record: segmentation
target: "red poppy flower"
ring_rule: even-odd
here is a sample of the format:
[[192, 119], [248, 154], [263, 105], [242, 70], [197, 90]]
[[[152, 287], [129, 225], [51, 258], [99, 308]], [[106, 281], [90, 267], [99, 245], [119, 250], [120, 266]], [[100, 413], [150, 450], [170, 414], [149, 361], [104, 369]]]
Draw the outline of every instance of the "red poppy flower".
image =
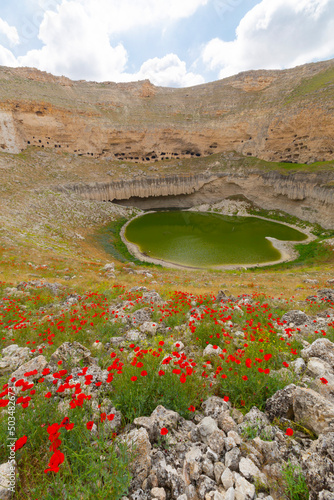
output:
[[328, 380], [323, 377], [321, 378], [320, 379], [320, 380], [322, 383], [326, 385], [327, 383], [328, 385]]
[[247, 379], [249, 378], [245, 375], [241, 377], [243, 378], [242, 379], [245, 381], [249, 380]]
[[132, 376], [131, 379], [131, 381], [136, 381], [137, 379], [137, 377], [136, 376]]
[[271, 359], [272, 355], [273, 354], [265, 354], [264, 356], [264, 360], [267, 361], [270, 359]]
[[56, 450], [53, 454], [50, 459], [49, 466], [44, 472], [46, 473], [50, 471], [53, 472], [57, 473], [59, 470], [59, 465], [60, 465], [64, 462], [64, 458], [65, 458], [64, 454], [58, 450]]
[[143, 370], [141, 373], [141, 376], [147, 376], [147, 371]]
[[167, 435], [168, 433], [168, 429], [164, 427], [163, 427], [160, 432], [162, 436]]
[[91, 430], [94, 424], [94, 422], [92, 421], [90, 421], [86, 423], [86, 426], [88, 430]]
[[20, 438], [15, 442], [13, 449], [13, 451], [18, 451], [16, 450], [20, 449], [26, 444], [27, 440], [27, 436], [24, 436]]
[[286, 435], [288, 436], [292, 436], [293, 434], [293, 429], [289, 428], [287, 428], [286, 431]]
[[107, 415], [107, 419], [110, 421], [112, 421], [114, 419], [115, 415], [113, 414], [109, 414], [111, 415]]
[[101, 413], [101, 422], [103, 422], [106, 418], [106, 413]]
[[224, 396], [223, 400], [226, 402], [230, 401], [229, 400], [229, 397], [228, 396]]

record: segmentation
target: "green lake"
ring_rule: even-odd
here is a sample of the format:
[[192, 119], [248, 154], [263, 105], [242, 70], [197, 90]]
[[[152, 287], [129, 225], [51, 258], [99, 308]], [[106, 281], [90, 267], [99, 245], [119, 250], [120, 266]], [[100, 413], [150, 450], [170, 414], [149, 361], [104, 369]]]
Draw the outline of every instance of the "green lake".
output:
[[269, 221], [254, 217], [226, 216], [218, 214], [186, 211], [167, 211], [149, 213], [134, 219], [126, 226], [124, 235], [127, 241], [136, 244], [141, 253], [151, 258], [160, 259], [170, 263], [194, 267], [210, 267], [224, 265], [243, 264], [247, 265], [273, 262], [281, 259], [281, 254], [266, 237], [271, 237], [279, 240], [300, 242], [308, 237], [299, 231], [280, 223]]

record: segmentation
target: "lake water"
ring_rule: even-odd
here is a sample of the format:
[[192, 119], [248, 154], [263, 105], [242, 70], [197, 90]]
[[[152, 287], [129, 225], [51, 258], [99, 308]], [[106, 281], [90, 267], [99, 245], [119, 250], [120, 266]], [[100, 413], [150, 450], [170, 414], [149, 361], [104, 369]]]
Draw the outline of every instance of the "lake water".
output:
[[151, 258], [155, 258], [176, 264], [195, 267], [207, 267], [223, 265], [269, 263], [281, 259], [281, 254], [266, 237], [270, 237], [286, 241], [303, 241], [308, 237], [299, 231], [280, 223], [269, 221], [254, 217], [225, 216], [220, 214], [184, 211], [167, 211], [163, 212], [148, 213], [132, 220], [125, 229], [125, 237], [128, 241], [137, 245], [141, 253]]

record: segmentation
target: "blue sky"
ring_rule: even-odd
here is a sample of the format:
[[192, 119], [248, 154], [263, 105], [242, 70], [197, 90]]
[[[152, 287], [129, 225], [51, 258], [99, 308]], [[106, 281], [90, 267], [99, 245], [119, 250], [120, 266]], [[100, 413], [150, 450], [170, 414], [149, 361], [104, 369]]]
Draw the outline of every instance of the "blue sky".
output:
[[134, 81], [149, 78], [155, 85], [185, 87], [219, 79], [250, 69], [282, 69], [334, 57], [334, 0], [15, 0], [0, 0], [0, 65], [11, 66], [30, 66], [58, 75], [65, 75], [75, 80], [80, 79], [99, 81]]

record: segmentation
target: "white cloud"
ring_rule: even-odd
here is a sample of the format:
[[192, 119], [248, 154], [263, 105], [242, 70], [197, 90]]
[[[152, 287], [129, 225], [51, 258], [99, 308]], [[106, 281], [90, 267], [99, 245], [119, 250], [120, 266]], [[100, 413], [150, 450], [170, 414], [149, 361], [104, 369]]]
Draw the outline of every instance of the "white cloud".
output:
[[92, 18], [98, 19], [107, 29], [111, 33], [118, 33], [127, 31], [142, 26], [154, 26], [161, 23], [165, 24], [169, 22], [188, 17], [195, 13], [198, 8], [207, 4], [210, 0], [117, 0], [74, 0], [82, 5]]
[[13, 54], [10, 50], [0, 45], [0, 64], [4, 66], [13, 67], [19, 66], [18, 65], [17, 60]]
[[16, 27], [12, 26], [9, 25], [6, 21], [1, 18], [0, 19], [0, 34], [2, 34], [6, 36], [6, 37], [12, 45], [16, 45], [20, 43], [20, 41], [18, 33]]
[[204, 82], [203, 77], [186, 71], [186, 64], [174, 54], [169, 54], [160, 59], [156, 58], [144, 62], [138, 73], [132, 75], [126, 72], [128, 54], [122, 43], [112, 43], [113, 39], [122, 32], [131, 33], [131, 29], [141, 27], [147, 29], [156, 28], [157, 24], [163, 25], [191, 15], [201, 6], [206, 4], [209, 0], [145, 0], [63, 0], [58, 6], [56, 0], [39, 0], [43, 6], [49, 5], [52, 10], [46, 10], [39, 29], [39, 38], [43, 44], [42, 48], [29, 51], [26, 55], [18, 57], [18, 65], [35, 67], [59, 75], [65, 75], [73, 79], [125, 81], [147, 78], [159, 85], [186, 86]]
[[138, 73], [134, 75], [130, 75], [131, 79], [139, 80], [148, 79], [154, 84], [158, 86], [177, 87], [187, 87], [204, 83], [204, 79], [201, 75], [190, 72], [187, 72], [186, 63], [180, 60], [176, 54], [169, 54], [161, 58], [152, 58], [143, 63]]
[[218, 38], [211, 40], [204, 48], [201, 55], [202, 60], [210, 70], [219, 70], [219, 79], [250, 69], [280, 69], [292, 67], [316, 60], [326, 59], [334, 56], [334, 0], [280, 0], [263, 0], [249, 11], [240, 22], [236, 32], [235, 40], [226, 42]]
[[127, 52], [121, 43], [113, 47], [110, 43], [108, 33], [93, 19], [79, 2], [70, 1], [64, 1], [57, 12], [47, 11], [41, 24], [39, 32], [39, 38], [44, 44], [42, 48], [29, 51], [25, 56], [18, 57], [19, 65], [32, 66], [59, 75], [65, 75], [74, 79], [83, 79], [104, 80], [106, 75], [114, 76], [124, 71], [127, 61]]

